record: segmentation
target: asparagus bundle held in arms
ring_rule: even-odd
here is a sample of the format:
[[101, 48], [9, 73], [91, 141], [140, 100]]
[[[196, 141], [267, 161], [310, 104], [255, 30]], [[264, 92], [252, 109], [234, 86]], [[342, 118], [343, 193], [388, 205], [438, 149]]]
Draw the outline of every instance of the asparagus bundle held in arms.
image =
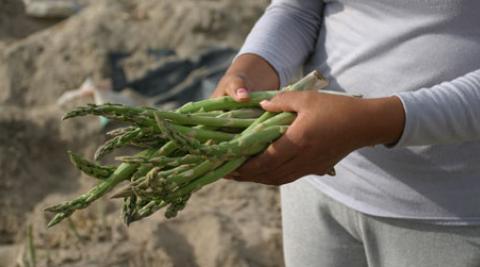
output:
[[[162, 111], [149, 107], [131, 107], [115, 104], [91, 105], [74, 109], [65, 115], [64, 119], [88, 115], [95, 115], [130, 123], [129, 127], [116, 129], [107, 134], [112, 138], [99, 148], [94, 156], [96, 161], [115, 149], [123, 146], [132, 145], [146, 148], [143, 152], [133, 155], [127, 155], [116, 158], [122, 162], [117, 166], [104, 166], [87, 160], [76, 154], [69, 152], [72, 163], [85, 174], [97, 178], [99, 182], [89, 191], [70, 201], [45, 209], [56, 214], [47, 226], [52, 227], [78, 210], [88, 207], [91, 203], [124, 183], [112, 197], [124, 199], [123, 212], [124, 220], [127, 224], [146, 217], [165, 207], [165, 217], [173, 217], [184, 208], [192, 193], [209, 184], [214, 182], [239, 168], [248, 158], [261, 152], [284, 133], [295, 118], [295, 114], [287, 112], [275, 113], [266, 112], [261, 109], [259, 103], [276, 95], [278, 91], [253, 92], [249, 102], [236, 102], [230, 97], [223, 97], [188, 103], [173, 112]], [[281, 90], [296, 90], [321, 89], [317, 84], [327, 84], [319, 73], [315, 71], [296, 83]], [[333, 168], [330, 174], [334, 175]]]

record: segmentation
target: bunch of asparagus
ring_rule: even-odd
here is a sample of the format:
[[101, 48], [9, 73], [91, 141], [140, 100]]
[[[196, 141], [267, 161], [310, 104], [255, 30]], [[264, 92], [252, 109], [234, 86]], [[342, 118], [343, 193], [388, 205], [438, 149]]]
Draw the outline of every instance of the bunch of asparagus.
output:
[[[72, 200], [48, 208], [45, 210], [56, 214], [47, 226], [53, 226], [73, 214], [76, 210], [85, 208], [125, 181], [126, 185], [114, 194], [113, 198], [123, 198], [123, 216], [126, 224], [142, 219], [165, 207], [165, 217], [170, 218], [176, 216], [185, 206], [192, 193], [232, 172], [239, 167], [250, 157], [263, 151], [271, 143], [282, 135], [295, 118], [295, 114], [288, 112], [272, 113], [263, 111], [258, 104], [262, 101], [272, 98], [278, 91], [253, 92], [249, 102], [236, 102], [230, 97], [223, 97], [188, 103], [173, 112], [159, 110], [149, 107], [132, 107], [116, 104], [90, 105], [77, 108], [67, 113], [63, 119], [89, 115], [96, 115], [129, 123], [132, 126], [116, 129], [106, 134], [112, 138], [96, 150], [95, 161], [90, 161], [69, 151], [71, 162], [82, 172], [98, 179], [99, 183], [87, 192]], [[117, 166], [104, 166], [97, 163], [102, 157], [115, 149], [130, 145], [145, 148], [142, 152], [132, 156], [116, 157], [122, 163]], [[324, 80], [318, 72], [312, 72], [297, 83], [282, 89], [286, 91], [311, 89]]]

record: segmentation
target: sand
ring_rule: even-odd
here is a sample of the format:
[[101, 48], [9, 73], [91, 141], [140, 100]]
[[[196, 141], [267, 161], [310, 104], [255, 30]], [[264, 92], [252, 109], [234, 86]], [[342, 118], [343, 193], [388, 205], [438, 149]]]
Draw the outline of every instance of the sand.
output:
[[70, 149], [91, 157], [96, 147], [104, 140], [102, 129], [96, 118], [60, 122], [60, 117], [67, 109], [84, 102], [76, 102], [67, 107], [57, 107], [54, 103], [63, 92], [79, 86], [88, 75], [98, 80], [109, 76], [106, 55], [112, 52], [124, 51], [135, 54], [149, 49], [174, 48], [181, 56], [189, 56], [211, 46], [239, 47], [251, 27], [267, 5], [267, 1], [203, 0], [180, 0], [170, 1], [148, 0], [112, 0], [94, 1], [81, 12], [63, 21], [42, 21], [25, 17], [21, 0], [0, 0], [0, 267], [28, 266], [27, 227], [32, 226], [37, 266], [282, 266], [280, 208], [277, 188], [248, 183], [221, 181], [202, 190], [193, 196], [187, 207], [177, 218], [166, 220], [161, 213], [127, 227], [122, 223], [118, 201], [102, 199], [87, 209], [76, 213], [73, 218], [51, 229], [46, 229], [46, 221], [49, 217], [42, 211], [47, 206], [73, 197], [86, 190], [96, 182], [92, 179], [81, 175], [68, 161], [66, 151]]

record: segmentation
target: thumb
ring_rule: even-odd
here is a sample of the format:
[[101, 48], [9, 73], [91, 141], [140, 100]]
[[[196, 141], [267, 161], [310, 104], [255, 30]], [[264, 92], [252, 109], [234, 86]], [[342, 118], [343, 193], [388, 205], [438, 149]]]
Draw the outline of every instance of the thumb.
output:
[[216, 88], [212, 94], [212, 97], [219, 97], [227, 95], [231, 97], [240, 102], [249, 100], [248, 90], [246, 85], [247, 83], [244, 78], [238, 75], [227, 74], [222, 78]]
[[229, 79], [226, 86], [226, 94], [232, 97], [237, 101], [241, 101], [240, 102], [249, 100], [249, 91], [247, 88], [246, 82], [244, 78], [238, 76], [234, 76]]
[[271, 112], [279, 112], [286, 111], [288, 112], [293, 111], [297, 111], [297, 108], [295, 106], [295, 100], [297, 97], [297, 92], [281, 92], [275, 96], [270, 100], [265, 100], [259, 103], [264, 110]]

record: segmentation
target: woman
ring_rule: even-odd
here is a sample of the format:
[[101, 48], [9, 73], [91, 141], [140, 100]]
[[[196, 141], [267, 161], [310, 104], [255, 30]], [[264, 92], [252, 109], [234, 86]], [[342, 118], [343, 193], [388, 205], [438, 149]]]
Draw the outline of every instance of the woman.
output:
[[[247, 101], [251, 91], [277, 88], [285, 85], [302, 70], [318, 69], [332, 82], [329, 89], [364, 95], [364, 99], [330, 95], [314, 92], [288, 92], [262, 103], [262, 107], [269, 111], [294, 111], [299, 115], [284, 136], [269, 147], [266, 152], [247, 162], [235, 176], [236, 180], [281, 185], [285, 260], [287, 266], [480, 266], [480, 15], [480, 2], [473, 0], [376, 0], [354, 1], [274, 0], [251, 32], [239, 54], [217, 87], [214, 96], [230, 95], [239, 101]], [[337, 172], [335, 177], [323, 176], [334, 164]]]

